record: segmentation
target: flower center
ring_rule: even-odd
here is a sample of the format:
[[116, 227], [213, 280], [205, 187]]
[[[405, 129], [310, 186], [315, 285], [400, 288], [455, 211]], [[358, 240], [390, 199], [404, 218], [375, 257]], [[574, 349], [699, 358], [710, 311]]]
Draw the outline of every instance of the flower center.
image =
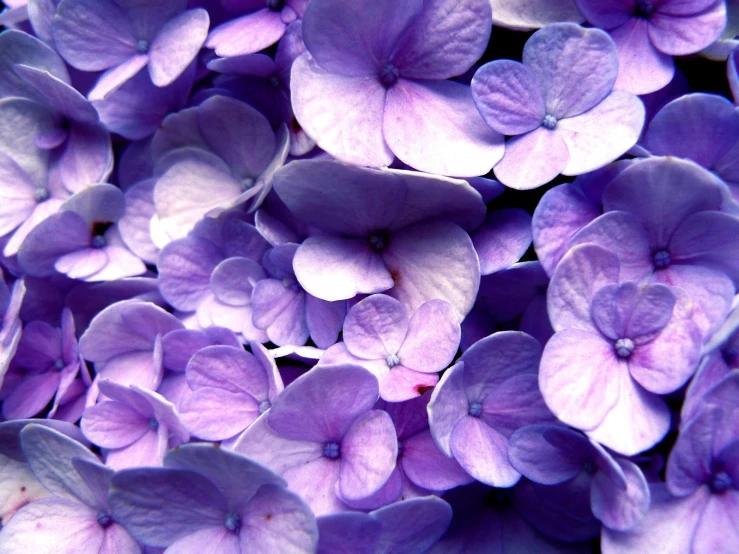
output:
[[57, 359], [54, 363], [54, 368], [58, 370], [62, 370], [65, 366], [65, 364], [63, 360], [61, 359]]
[[287, 277], [282, 280], [283, 287], [293, 290], [297, 290], [299, 287], [297, 280], [293, 277]]
[[381, 69], [380, 77], [382, 82], [386, 87], [390, 87], [396, 83], [399, 77], [399, 72], [398, 68], [391, 64], [387, 64]]
[[480, 402], [472, 402], [469, 404], [468, 413], [469, 415], [474, 417], [478, 417], [481, 415], [482, 411], [482, 406]]
[[542, 126], [547, 129], [549, 130], [553, 130], [556, 126], [558, 121], [555, 117], [549, 114], [546, 114], [542, 122]]
[[258, 409], [258, 413], [261, 415], [271, 407], [271, 402], [268, 400], [264, 400], [260, 402]]
[[241, 187], [243, 191], [249, 190], [249, 189], [253, 187], [255, 183], [255, 179], [250, 177], [247, 177], [241, 180]]
[[149, 50], [149, 43], [146, 39], [142, 39], [137, 42], [136, 48], [139, 53], [147, 53]]
[[101, 248], [107, 245], [107, 240], [104, 235], [107, 231], [114, 224], [111, 222], [94, 222], [92, 226], [91, 232], [92, 236], [92, 248]]
[[671, 264], [671, 258], [669, 252], [666, 250], [661, 250], [653, 253], [653, 263], [656, 268], [661, 269], [667, 267]]
[[711, 479], [709, 486], [712, 492], [719, 494], [725, 492], [728, 488], [732, 486], [732, 479], [726, 472], [722, 471], [714, 475]]
[[153, 417], [149, 419], [148, 424], [148, 428], [152, 430], [156, 430], [159, 428], [159, 424], [158, 420]]
[[651, 0], [638, 0], [636, 3], [634, 13], [635, 16], [643, 18], [647, 18], [653, 14], [654, 10], [653, 4]]
[[35, 190], [34, 196], [36, 201], [40, 203], [46, 201], [50, 196], [50, 194], [48, 190], [44, 188], [39, 188]]
[[338, 443], [334, 442], [324, 443], [323, 454], [324, 456], [330, 459], [337, 459], [340, 454], [340, 448]]
[[229, 531], [233, 532], [237, 532], [240, 528], [241, 523], [241, 519], [239, 514], [232, 512], [226, 514], [224, 521], [224, 525]]
[[596, 472], [597, 468], [594, 462], [589, 460], [590, 461], [586, 461], [583, 465], [583, 471], [589, 475], [593, 475]]
[[622, 358], [626, 358], [630, 356], [634, 350], [635, 346], [632, 340], [628, 338], [620, 338], [615, 344], [615, 350], [618, 356]]
[[267, 0], [266, 5], [269, 10], [276, 11], [281, 11], [285, 4], [285, 0]]
[[384, 233], [375, 233], [369, 236], [368, 241], [373, 250], [380, 252], [384, 250], [387, 246], [387, 235]]
[[387, 364], [389, 368], [392, 368], [396, 366], [400, 363], [400, 361], [397, 355], [392, 354], [387, 356], [386, 361]]
[[106, 511], [102, 511], [97, 514], [97, 521], [99, 525], [103, 528], [107, 528], [113, 521], [112, 517]]

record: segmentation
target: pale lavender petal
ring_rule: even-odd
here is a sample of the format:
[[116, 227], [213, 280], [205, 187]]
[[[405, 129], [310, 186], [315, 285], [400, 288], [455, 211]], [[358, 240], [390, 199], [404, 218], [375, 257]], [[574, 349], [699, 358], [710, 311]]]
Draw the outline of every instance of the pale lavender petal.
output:
[[515, 484], [520, 478], [520, 474], [513, 468], [508, 460], [508, 439], [477, 417], [465, 416], [455, 425], [451, 438], [451, 449], [455, 458], [466, 471], [476, 479], [488, 485], [499, 487], [509, 487]]
[[310, 335], [313, 340], [319, 348], [327, 348], [335, 343], [341, 330], [347, 310], [346, 303], [342, 301], [334, 302], [328, 302], [317, 298], [309, 294], [306, 294], [305, 302], [306, 320]]
[[696, 552], [714, 552], [718, 554], [729, 554], [739, 539], [739, 533], [737, 529], [738, 519], [736, 514], [739, 507], [739, 492], [734, 489], [722, 495], [713, 495], [706, 505], [702, 513], [700, 521], [694, 532], [693, 545]]
[[468, 414], [469, 404], [464, 387], [464, 362], [459, 362], [445, 372], [439, 384], [435, 387], [428, 405], [429, 424], [434, 439], [442, 451], [448, 456], [452, 457], [451, 444], [452, 433], [457, 422]]
[[526, 190], [538, 187], [550, 181], [565, 169], [570, 158], [566, 142], [559, 133], [540, 127], [528, 133], [514, 137], [507, 142], [504, 157], [495, 167], [495, 175], [506, 186], [519, 190]]
[[697, 52], [710, 45], [718, 39], [726, 24], [726, 5], [722, 2], [715, 2], [708, 5], [707, 9], [700, 10], [698, 6], [688, 8], [692, 13], [685, 14], [683, 10], [673, 9], [668, 5], [664, 11], [659, 10], [650, 17], [648, 29], [649, 37], [656, 48], [666, 54], [674, 56], [691, 54]]
[[505, 0], [491, 0], [491, 5], [493, 9], [493, 21], [495, 25], [517, 30], [528, 30], [543, 27], [547, 24], [566, 21], [581, 23], [583, 18], [574, 1], [570, 0], [520, 0], [516, 3], [512, 3]]
[[472, 482], [473, 478], [465, 471], [454, 458], [447, 457], [439, 448], [433, 440], [430, 430], [426, 430], [403, 441], [402, 457], [399, 462], [408, 478], [416, 485], [423, 488], [436, 491], [443, 491]]
[[341, 468], [339, 482], [339, 495], [348, 501], [361, 499], [375, 493], [387, 481], [395, 466], [398, 450], [397, 439], [393, 423], [388, 413], [380, 410], [371, 410], [357, 418], [349, 428], [340, 444], [341, 452]]
[[[424, 302], [434, 299], [443, 299], [450, 303], [458, 313], [460, 320], [471, 310], [479, 287], [479, 261], [472, 242], [467, 233], [455, 224], [447, 222], [432, 222], [418, 224], [407, 228], [394, 235], [382, 257], [394, 281], [394, 286], [388, 293], [399, 300], [410, 311], [415, 311]], [[433, 274], [435, 278], [431, 280], [427, 277]]]
[[475, 107], [469, 87], [450, 81], [417, 81], [402, 79], [388, 90], [384, 111], [383, 129], [387, 145], [400, 160], [414, 168], [429, 173], [466, 177], [485, 175], [502, 158], [504, 149], [502, 135], [488, 127]]
[[215, 297], [222, 303], [232, 306], [246, 306], [250, 304], [254, 284], [265, 277], [263, 269], [259, 264], [249, 258], [237, 257], [231, 257], [218, 264], [211, 274], [210, 285]]
[[215, 50], [217, 56], [230, 57], [241, 56], [258, 52], [276, 43], [283, 35], [287, 26], [283, 21], [280, 12], [271, 10], [267, 7], [256, 11], [222, 24], [215, 28], [208, 34], [206, 46]]
[[[659, 51], [652, 43], [649, 37], [649, 23], [642, 18], [631, 17], [624, 23], [611, 31], [611, 36], [617, 47], [619, 60], [619, 72], [614, 88], [630, 92], [634, 94], [646, 94], [662, 89], [669, 84], [675, 73], [675, 66], [672, 57]], [[595, 4], [593, 1], [587, 4]]]
[[573, 478], [583, 470], [584, 463], [593, 456], [593, 450], [586, 437], [566, 427], [543, 424], [525, 426], [518, 430], [510, 437], [509, 452], [509, 459], [513, 467], [527, 478], [537, 483], [551, 485], [563, 482]]
[[122, 402], [109, 400], [101, 402], [86, 409], [81, 422], [81, 427], [88, 440], [104, 448], [121, 448], [132, 444], [148, 431], [148, 419], [142, 414], [129, 405]]
[[159, 87], [167, 86], [183, 73], [195, 57], [205, 41], [208, 32], [209, 20], [208, 11], [199, 8], [185, 11], [169, 20], [158, 32], [150, 46], [149, 53], [149, 72], [153, 83]]
[[631, 528], [646, 514], [650, 504], [650, 491], [646, 480], [638, 466], [628, 460], [618, 459], [617, 462], [625, 474], [627, 487], [625, 491], [620, 490], [614, 486], [613, 482], [607, 479], [603, 473], [599, 472], [593, 477], [591, 492], [591, 504], [594, 514], [607, 528], [615, 530], [626, 531]]
[[377, 77], [348, 77], [330, 73], [322, 69], [308, 53], [294, 61], [291, 74], [291, 87], [295, 92], [293, 96], [293, 108], [298, 121], [307, 134], [313, 138], [321, 148], [342, 161], [374, 167], [389, 166], [395, 157], [384, 139], [382, 122], [386, 96], [386, 90]]
[[400, 402], [417, 397], [436, 385], [438, 381], [438, 377], [435, 373], [421, 372], [410, 369], [400, 365], [394, 367], [388, 372], [386, 362], [382, 361], [385, 370], [381, 373], [377, 373], [370, 367], [366, 367], [377, 376], [379, 383], [380, 396], [385, 400], [392, 402]]
[[106, 99], [110, 94], [116, 91], [141, 71], [149, 62], [149, 56], [145, 54], [136, 54], [119, 64], [112, 67], [100, 75], [94, 87], [89, 91], [88, 96], [90, 101], [98, 101]]
[[[401, 364], [406, 367], [420, 372], [429, 373], [440, 371], [450, 364], [457, 352], [461, 336], [460, 326], [453, 308], [448, 302], [439, 299], [429, 301], [421, 305], [411, 318], [408, 324], [408, 331], [397, 353]], [[344, 341], [348, 340], [345, 326]]]
[[210, 280], [212, 272], [222, 260], [223, 256], [215, 246], [209, 241], [195, 237], [191, 237], [178, 241], [174, 241], [163, 248], [158, 258], [159, 281], [161, 293], [168, 302], [178, 309], [188, 311], [196, 309], [201, 302], [210, 292]]
[[380, 359], [388, 359], [398, 353], [408, 330], [408, 316], [407, 312], [400, 302], [386, 295], [373, 295], [363, 300], [350, 309], [344, 323], [344, 343], [351, 354], [367, 360]]

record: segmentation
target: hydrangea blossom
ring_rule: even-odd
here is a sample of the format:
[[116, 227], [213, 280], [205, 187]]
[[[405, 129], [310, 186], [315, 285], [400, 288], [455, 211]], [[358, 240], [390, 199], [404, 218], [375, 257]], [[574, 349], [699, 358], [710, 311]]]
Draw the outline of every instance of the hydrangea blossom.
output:
[[[644, 106], [634, 95], [613, 89], [618, 70], [616, 48], [607, 35], [599, 30], [582, 28], [574, 24], [552, 24], [532, 35], [524, 49], [522, 63], [505, 60], [490, 62], [476, 72], [471, 85], [475, 103], [486, 122], [496, 131], [515, 137], [506, 143], [505, 156], [495, 167], [495, 175], [503, 184], [518, 189], [528, 189], [540, 186], [559, 174], [576, 175], [592, 171], [614, 160], [634, 145], [639, 138], [644, 120]], [[603, 127], [609, 128], [607, 134], [599, 133]]]
[[303, 18], [303, 33], [308, 52], [296, 60], [292, 72], [293, 109], [300, 124], [321, 148], [342, 161], [375, 167], [389, 166], [395, 157], [418, 170], [454, 176], [476, 176], [485, 174], [502, 156], [502, 136], [486, 127], [474, 106], [468, 87], [446, 79], [463, 74], [477, 61], [484, 50], [491, 30], [491, 10], [488, 0], [445, 0], [396, 2], [368, 0], [353, 3], [350, 9], [340, 0], [312, 0]]

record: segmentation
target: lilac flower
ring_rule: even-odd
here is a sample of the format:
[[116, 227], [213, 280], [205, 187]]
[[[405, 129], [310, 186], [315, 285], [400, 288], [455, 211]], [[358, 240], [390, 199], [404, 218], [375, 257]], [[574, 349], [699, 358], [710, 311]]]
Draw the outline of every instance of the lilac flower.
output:
[[463, 74], [478, 60], [487, 45], [491, 29], [491, 12], [489, 0], [436, 0], [429, 2], [414, 0], [403, 2], [364, 0], [348, 6], [339, 0], [311, 0], [303, 21], [303, 33], [308, 52], [295, 61], [292, 72], [293, 107], [299, 123], [320, 147], [339, 160], [360, 165], [379, 167], [390, 165], [395, 156], [410, 166], [426, 172], [458, 176], [476, 176], [486, 174], [502, 155], [502, 136], [485, 126], [473, 104], [468, 86], [445, 79]]
[[223, 96], [217, 96], [207, 100], [192, 112], [178, 114], [170, 118], [162, 131], [157, 134], [152, 146], [160, 159], [156, 169], [160, 175], [154, 190], [154, 201], [158, 218], [165, 232], [172, 238], [183, 238], [205, 215], [214, 215], [253, 199], [252, 208], [256, 209], [270, 190], [272, 175], [283, 163], [288, 153], [288, 134], [284, 128], [276, 136], [265, 117], [249, 105]]
[[208, 12], [202, 9], [186, 10], [185, 0], [158, 0], [154, 6], [143, 9], [134, 2], [109, 0], [63, 0], [59, 5], [52, 27], [54, 43], [61, 56], [72, 66], [85, 71], [107, 70], [100, 78], [89, 96], [91, 100], [100, 100], [122, 85], [146, 66], [152, 82], [160, 88], [169, 85], [180, 76], [195, 57], [205, 41], [209, 24]]
[[605, 530], [602, 539], [603, 552], [608, 554], [613, 553], [658, 550], [665, 552], [696, 554], [707, 552], [730, 554], [739, 540], [736, 522], [739, 504], [739, 434], [736, 429], [737, 389], [739, 374], [735, 374], [727, 385], [731, 389], [726, 391], [729, 401], [709, 405], [682, 430], [668, 460], [665, 485], [657, 484], [652, 487], [652, 507], [637, 527], [626, 533]]
[[288, 552], [307, 553], [315, 552], [318, 536], [315, 518], [306, 504], [296, 495], [285, 488], [283, 479], [246, 457], [204, 444], [184, 446], [167, 454], [164, 468], [141, 468], [122, 471], [115, 475], [109, 500], [115, 517], [124, 523], [134, 536], [147, 545], [167, 548], [168, 553], [212, 550], [216, 544], [219, 552], [224, 554]]
[[214, 49], [218, 56], [229, 57], [255, 53], [266, 48], [279, 41], [285, 33], [288, 26], [299, 18], [303, 17], [309, 0], [271, 0], [265, 4], [263, 0], [250, 0], [246, 2], [238, 2], [239, 11], [245, 14], [220, 25], [211, 30], [205, 43], [206, 47]]
[[363, 169], [323, 160], [293, 161], [275, 174], [275, 190], [285, 204], [298, 218], [321, 231], [322, 235], [309, 237], [298, 249], [292, 264], [298, 281], [307, 292], [321, 299], [331, 301], [348, 299], [359, 293], [373, 293], [387, 291], [409, 310], [415, 310], [424, 302], [438, 298], [449, 301], [462, 317], [471, 309], [479, 282], [479, 261], [465, 229], [473, 229], [483, 221], [484, 207], [479, 194], [465, 182], [404, 171]]
[[508, 441], [513, 432], [526, 425], [551, 421], [553, 417], [545, 405], [538, 388], [537, 373], [541, 351], [538, 341], [521, 332], [499, 332], [478, 342], [467, 350], [453, 367], [447, 371], [433, 393], [428, 408], [430, 429], [437, 444], [447, 456], [453, 456], [467, 472], [481, 482], [495, 486], [508, 487], [516, 483], [521, 476], [511, 465], [508, 459]]
[[87, 408], [83, 414], [80, 426], [87, 439], [106, 450], [106, 464], [117, 469], [140, 466], [152, 466], [161, 465], [164, 455], [169, 448], [176, 447], [190, 440], [189, 434], [182, 422], [174, 405], [155, 392], [135, 385], [128, 387], [104, 379], [99, 382], [100, 392], [109, 398]]
[[659, 111], [651, 122], [645, 135], [644, 146], [655, 156], [673, 156], [691, 160], [714, 173], [728, 185], [735, 200], [739, 200], [739, 115], [732, 104], [721, 96], [703, 94], [689, 94], [672, 101]]
[[283, 244], [272, 248], [263, 255], [262, 263], [269, 277], [256, 282], [252, 294], [253, 322], [256, 327], [265, 330], [270, 341], [279, 346], [290, 345], [303, 346], [309, 336], [319, 348], [327, 348], [335, 343], [342, 326], [346, 312], [346, 305], [345, 301], [329, 302], [315, 297], [304, 291], [297, 282], [293, 268], [293, 261], [298, 245], [294, 244]]
[[537, 29], [553, 23], [570, 21], [576, 23], [581, 23], [583, 18], [576, 6], [574, 0], [521, 0], [514, 2], [507, 0], [490, 0], [493, 13], [493, 23], [498, 26], [518, 30], [526, 30]]
[[[613, 90], [618, 68], [616, 48], [605, 32], [593, 29], [584, 29], [572, 23], [552, 24], [533, 34], [524, 47], [523, 64], [507, 60], [494, 61], [484, 65], [476, 72], [471, 85], [474, 102], [488, 125], [497, 131], [515, 137], [507, 142], [504, 157], [495, 167], [495, 176], [504, 184], [515, 189], [530, 189], [543, 185], [559, 174], [578, 175], [592, 171], [616, 159], [634, 145], [639, 138], [644, 121], [644, 106], [634, 94]], [[608, 133], [600, 132], [607, 127]]]
[[572, 249], [557, 266], [549, 288], [548, 310], [555, 333], [545, 347], [540, 368], [539, 381], [544, 400], [561, 421], [587, 432], [588, 436], [620, 453], [632, 455], [647, 449], [661, 440], [669, 427], [669, 410], [657, 395], [671, 392], [682, 386], [696, 369], [702, 341], [701, 331], [691, 319], [690, 307], [680, 290], [657, 284], [639, 286], [630, 280], [619, 284], [619, 263], [615, 255], [595, 245], [584, 245]]
[[283, 388], [282, 380], [273, 359], [263, 347], [253, 343], [254, 354], [247, 353], [243, 349], [229, 346], [209, 346], [198, 351], [187, 364], [186, 377], [192, 392], [185, 395], [181, 405], [182, 420], [191, 432], [201, 439], [219, 441], [229, 439], [243, 432], [263, 413], [267, 411]]
[[204, 328], [215, 325], [227, 328], [248, 340], [267, 342], [268, 338], [264, 331], [254, 326], [252, 318], [252, 294], [255, 284], [266, 276], [262, 267], [258, 262], [269, 246], [253, 226], [238, 218], [238, 214], [227, 214], [218, 219], [207, 218], [200, 223], [188, 237], [174, 241], [162, 249], [158, 261], [160, 290], [165, 299], [177, 309], [192, 315], [191, 327]]
[[705, 335], [710, 334], [721, 322], [728, 311], [739, 273], [739, 220], [726, 213], [720, 213], [725, 187], [716, 177], [691, 162], [670, 158], [655, 158], [638, 162], [624, 170], [606, 188], [603, 195], [604, 213], [573, 236], [569, 245], [595, 243], [618, 255], [620, 266], [620, 279], [646, 283], [656, 282], [684, 288], [694, 303], [694, 319]]
[[234, 449], [271, 468], [286, 479], [290, 488], [300, 494], [317, 515], [348, 509], [344, 502], [358, 501], [375, 493], [385, 484], [395, 468], [398, 451], [395, 430], [390, 416], [385, 411], [373, 409], [378, 397], [378, 384], [374, 376], [361, 367], [348, 365], [315, 368], [293, 382], [277, 398], [270, 409], [243, 433], [235, 445]]
[[84, 552], [104, 554], [110, 552], [141, 553], [139, 546], [123, 526], [112, 517], [106, 498], [114, 471], [100, 464], [96, 456], [79, 443], [52, 429], [33, 424], [25, 427], [21, 433], [23, 452], [35, 476], [54, 496], [34, 501], [19, 510], [0, 530], [0, 553], [32, 552], [42, 554]]
[[509, 456], [512, 465], [525, 476], [535, 482], [547, 485], [555, 485], [575, 479], [583, 472], [590, 477], [590, 501], [593, 512], [608, 528], [621, 531], [629, 530], [643, 517], [649, 506], [649, 490], [646, 479], [638, 467], [632, 462], [623, 458], [614, 458], [597, 443], [574, 431], [557, 425], [533, 425], [517, 430], [510, 439]]
[[[92, 321], [80, 339], [79, 346], [82, 356], [95, 364], [96, 382], [102, 377], [123, 385], [135, 384], [155, 391], [162, 379], [162, 339], [167, 333], [183, 328], [182, 322], [154, 304], [137, 300], [125, 300], [111, 305], [100, 312]], [[90, 389], [90, 402], [94, 402], [97, 397], [97, 386]]]
[[589, 23], [608, 31], [616, 44], [619, 56], [619, 70], [616, 88], [638, 94], [650, 93], [665, 87], [672, 79], [675, 69], [672, 57], [696, 53], [711, 44], [718, 38], [726, 23], [726, 3], [718, 0], [575, 0], [578, 7]]
[[349, 363], [363, 366], [378, 378], [381, 398], [391, 402], [399, 402], [419, 396], [438, 382], [438, 373], [450, 364], [458, 349], [461, 331], [454, 309], [445, 300], [433, 300], [423, 303], [409, 318], [409, 313], [400, 302], [386, 295], [373, 295], [356, 304], [350, 309], [344, 322], [343, 342], [329, 348], [320, 361], [320, 365], [332, 365]]
[[346, 552], [357, 554], [420, 554], [425, 552], [439, 540], [446, 530], [451, 520], [452, 513], [448, 504], [439, 498], [430, 496], [412, 499], [376, 510], [367, 514], [359, 512], [344, 512], [318, 517], [319, 540], [317, 554], [338, 554]]
[[44, 276], [52, 274], [55, 270], [72, 278], [93, 281], [113, 280], [142, 274], [147, 270], [142, 261], [125, 247], [114, 224], [122, 217], [125, 206], [125, 197], [119, 189], [111, 185], [103, 184], [90, 187], [77, 193], [60, 206], [59, 212], [47, 218], [32, 230], [23, 243], [18, 254], [21, 267], [31, 275]]
[[[63, 398], [73, 384], [84, 363], [78, 352], [72, 313], [65, 308], [61, 320], [61, 328], [56, 328], [42, 321], [32, 321], [26, 325], [13, 361], [14, 368], [6, 376], [2, 394], [3, 401], [2, 412], [7, 419], [19, 419], [31, 417], [40, 413], [52, 399], [53, 403], [47, 417], [54, 417]], [[86, 376], [88, 386], [90, 378], [85, 367], [81, 373]]]
[[[54, 51], [37, 39], [18, 31], [10, 31], [0, 35], [0, 50], [4, 51], [0, 63], [0, 96], [11, 96], [30, 99], [39, 104], [31, 110], [32, 116], [39, 120], [37, 133], [33, 137], [34, 145], [48, 155], [51, 173], [57, 177], [70, 192], [76, 192], [92, 183], [104, 181], [112, 171], [113, 159], [109, 135], [100, 123], [98, 115], [93, 107], [71, 84], [70, 78], [62, 61]], [[21, 135], [26, 131], [15, 127], [29, 125], [22, 119], [11, 119], [6, 123], [10, 126], [6, 131], [8, 135]], [[3, 152], [13, 157], [14, 147]]]

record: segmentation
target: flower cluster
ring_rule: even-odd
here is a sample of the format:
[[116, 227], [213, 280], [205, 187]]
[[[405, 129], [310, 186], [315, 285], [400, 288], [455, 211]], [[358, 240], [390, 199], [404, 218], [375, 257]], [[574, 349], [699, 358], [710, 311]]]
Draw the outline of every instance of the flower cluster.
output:
[[[739, 107], [739, 1], [724, 0], [6, 0], [0, 31], [0, 554], [446, 554], [475, 553], [736, 554], [739, 544]], [[693, 75], [695, 66], [720, 69], [720, 79], [709, 85]]]

